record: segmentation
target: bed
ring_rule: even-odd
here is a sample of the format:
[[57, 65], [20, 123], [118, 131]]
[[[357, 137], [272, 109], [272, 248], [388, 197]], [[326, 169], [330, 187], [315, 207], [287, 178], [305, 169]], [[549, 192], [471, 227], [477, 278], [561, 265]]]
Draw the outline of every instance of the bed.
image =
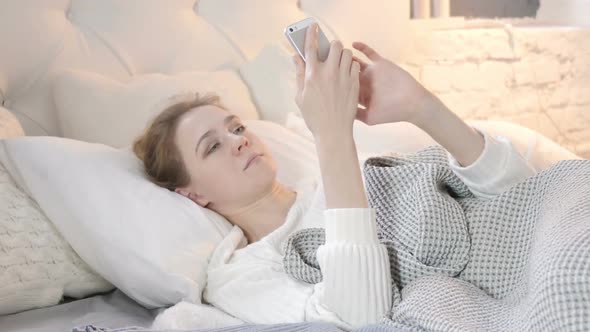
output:
[[[313, 146], [293, 99], [294, 73], [290, 57], [292, 52], [281, 32], [286, 25], [309, 16], [315, 16], [331, 38], [337, 38], [348, 44], [355, 40], [362, 40], [374, 46], [389, 58], [400, 61], [410, 72], [420, 78], [420, 72], [405, 51], [413, 43], [411, 34], [391, 35], [381, 31], [410, 31], [412, 26], [408, 19], [410, 2], [396, 1], [255, 0], [247, 1], [219, 0], [148, 0], [71, 0], [27, 1], [10, 0], [0, 3], [1, 40], [3, 44], [0, 60], [0, 128], [5, 138], [26, 135], [40, 139], [5, 144], [0, 152], [5, 167], [4, 174], [20, 174], [14, 181], [12, 199], [25, 200], [24, 196], [35, 197], [36, 202], [27, 201], [29, 212], [36, 209], [35, 220], [49, 220], [56, 229], [43, 228], [43, 234], [51, 234], [51, 248], [69, 248], [68, 255], [79, 255], [79, 259], [66, 267], [88, 282], [73, 287], [62, 274], [60, 288], [42, 304], [18, 309], [0, 316], [0, 330], [10, 332], [41, 331], [67, 331], [88, 325], [109, 328], [138, 327], [217, 328], [243, 323], [208, 304], [198, 304], [199, 310], [183, 313], [181, 308], [174, 318], [158, 317], [164, 308], [187, 298], [198, 303], [206, 272], [182, 267], [180, 276], [158, 272], [162, 266], [178, 268], [184, 261], [170, 262], [163, 257], [156, 267], [129, 266], [149, 276], [141, 284], [145, 289], [163, 282], [178, 286], [167, 293], [146, 296], [133, 292], [136, 287], [105, 265], [110, 259], [122, 261], [116, 254], [97, 245], [111, 238], [110, 234], [84, 234], [74, 217], [92, 219], [82, 203], [76, 204], [82, 193], [62, 185], [76, 177], [87, 180], [86, 185], [108, 190], [122, 183], [137, 185], [137, 165], [122, 154], [152, 115], [173, 96], [203, 90], [216, 91], [241, 118], [250, 121], [283, 164], [289, 165], [288, 151], [313, 159]], [[540, 171], [561, 160], [584, 158], [560, 131], [556, 132], [522, 126], [507, 119], [484, 120], [480, 115], [468, 121], [495, 134], [510, 137], [519, 151]], [[399, 123], [375, 129], [355, 123], [355, 135], [361, 154], [372, 155], [388, 151], [411, 153], [436, 142], [409, 124]], [[221, 234], [230, 227], [216, 216], [206, 215], [218, 221], [207, 232], [202, 247], [189, 249], [199, 253], [198, 264], [205, 264]], [[317, 171], [314, 162], [305, 160], [278, 175], [288, 182], [307, 172]], [[567, 128], [578, 128], [586, 118], [570, 116], [561, 119]], [[100, 163], [132, 170], [135, 178], [100, 167]], [[142, 241], [148, 243], [157, 239], [159, 228], [150, 228]], [[583, 133], [573, 130], [580, 146], [590, 146]], [[142, 242], [142, 247], [129, 252], [130, 258], [142, 249], [159, 256]], [[148, 197], [174, 201], [162, 192]], [[103, 181], [88, 178], [93, 171], [101, 174]], [[54, 141], [46, 137], [71, 139], [76, 141]], [[186, 202], [174, 202], [185, 209]], [[52, 188], [61, 190], [54, 196]], [[62, 299], [62, 294], [75, 296]], [[61, 174], [49, 177], [42, 174]], [[108, 215], [116, 219], [122, 215]]]
[[116, 290], [102, 295], [97, 295], [79, 300], [69, 299], [64, 303], [46, 308], [38, 309], [0, 317], [0, 325], [3, 331], [25, 332], [44, 331], [70, 331], [74, 328], [91, 324], [108, 328], [115, 328], [133, 326], [150, 326], [156, 316], [156, 312], [148, 310], [126, 296], [120, 291]]

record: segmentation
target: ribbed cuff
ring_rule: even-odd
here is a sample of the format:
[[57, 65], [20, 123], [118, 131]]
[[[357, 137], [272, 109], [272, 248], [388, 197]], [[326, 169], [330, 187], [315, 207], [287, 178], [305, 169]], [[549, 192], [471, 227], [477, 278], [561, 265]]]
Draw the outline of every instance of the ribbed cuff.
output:
[[340, 208], [338, 209], [329, 209], [324, 211], [326, 239], [326, 244], [331, 243], [339, 243], [346, 242], [356, 244], [379, 244], [377, 233], [377, 229], [375, 221], [375, 211], [371, 208]]
[[472, 126], [477, 131], [483, 135], [485, 143], [484, 149], [476, 161], [465, 167], [460, 165], [458, 161], [454, 158], [450, 152], [447, 152], [448, 159], [451, 167], [457, 174], [474, 182], [479, 183], [485, 183], [503, 173], [506, 166], [506, 162], [510, 152], [512, 151], [511, 148], [506, 149], [506, 145], [511, 145], [510, 139], [500, 136], [492, 137], [484, 131]]

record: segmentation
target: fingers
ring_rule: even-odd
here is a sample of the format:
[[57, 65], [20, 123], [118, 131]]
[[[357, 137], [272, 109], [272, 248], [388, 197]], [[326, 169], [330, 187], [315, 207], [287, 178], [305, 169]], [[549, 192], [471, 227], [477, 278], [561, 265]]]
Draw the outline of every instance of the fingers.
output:
[[357, 61], [353, 61], [351, 66], [350, 69], [350, 76], [352, 81], [352, 85], [355, 93], [356, 94], [355, 99], [358, 105], [358, 103], [360, 95], [360, 78], [359, 80], [360, 72], [360, 65]]
[[352, 59], [355, 61], [359, 63], [361, 71], [364, 71], [368, 66], [368, 64], [363, 61], [359, 58], [353, 55]]
[[341, 56], [340, 61], [340, 72], [342, 76], [346, 77], [350, 75], [351, 73], [352, 55], [352, 51], [348, 49], [344, 49]]
[[328, 65], [332, 68], [336, 68], [339, 66], [341, 59], [343, 48], [343, 47], [342, 43], [338, 40], [333, 40], [330, 45], [330, 48], [327, 61]]
[[352, 79], [354, 79], [358, 80], [359, 78], [361, 67], [358, 61], [353, 61], [351, 66], [350, 69], [350, 74]]
[[305, 44], [304, 48], [305, 50], [305, 61], [307, 65], [311, 66], [315, 66], [317, 62], [318, 53], [317, 38], [317, 31], [318, 27], [317, 23], [313, 23], [308, 27], [306, 31]]
[[303, 60], [298, 53], [293, 56], [293, 60], [295, 64], [296, 70], [296, 77], [297, 91], [298, 93], [303, 90], [304, 86], [305, 72], [305, 64]]
[[361, 42], [353, 42], [353, 47], [363, 53], [368, 58], [373, 61], [381, 60], [381, 56], [373, 49], [367, 45]]

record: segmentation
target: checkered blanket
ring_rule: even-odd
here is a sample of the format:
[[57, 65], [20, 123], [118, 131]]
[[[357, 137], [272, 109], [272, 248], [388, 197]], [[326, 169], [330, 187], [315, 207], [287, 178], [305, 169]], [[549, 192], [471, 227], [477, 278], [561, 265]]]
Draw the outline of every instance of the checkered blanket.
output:
[[[370, 206], [375, 208], [380, 241], [388, 247], [394, 293], [393, 309], [383, 321], [385, 325], [411, 327], [417, 330], [458, 331], [590, 331], [590, 160], [570, 160], [562, 161], [514, 186], [500, 195], [486, 199], [476, 197], [449, 167], [446, 152], [441, 146], [432, 146], [410, 155], [380, 157], [367, 160], [364, 167], [366, 187]], [[286, 270], [292, 277], [310, 283], [317, 283], [323, 279], [315, 255], [316, 250], [324, 241], [324, 229], [306, 229], [292, 235], [288, 242], [284, 262]]]

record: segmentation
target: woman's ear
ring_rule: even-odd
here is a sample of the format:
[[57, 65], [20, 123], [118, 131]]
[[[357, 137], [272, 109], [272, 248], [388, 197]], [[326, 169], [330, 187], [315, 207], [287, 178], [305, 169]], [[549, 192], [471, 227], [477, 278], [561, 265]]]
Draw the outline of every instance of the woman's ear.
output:
[[197, 204], [202, 207], [206, 207], [210, 202], [202, 196], [191, 192], [186, 189], [182, 188], [177, 188], [176, 187], [175, 192], [181, 195], [190, 199]]

